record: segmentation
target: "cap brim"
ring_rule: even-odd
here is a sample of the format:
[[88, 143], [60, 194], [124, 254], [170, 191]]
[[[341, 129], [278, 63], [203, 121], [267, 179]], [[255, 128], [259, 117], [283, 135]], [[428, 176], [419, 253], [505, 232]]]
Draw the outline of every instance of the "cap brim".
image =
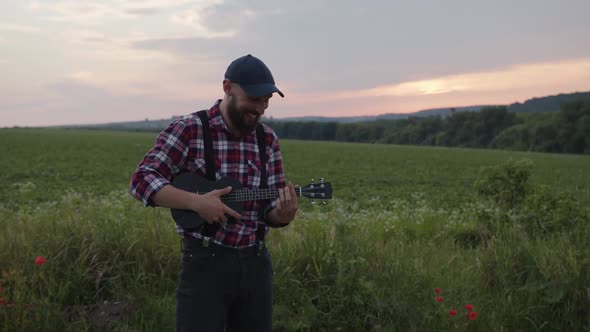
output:
[[275, 92], [279, 94], [282, 98], [284, 95], [275, 85], [271, 83], [266, 84], [244, 85], [239, 86], [245, 91], [247, 95], [256, 98], [265, 96], [270, 95]]

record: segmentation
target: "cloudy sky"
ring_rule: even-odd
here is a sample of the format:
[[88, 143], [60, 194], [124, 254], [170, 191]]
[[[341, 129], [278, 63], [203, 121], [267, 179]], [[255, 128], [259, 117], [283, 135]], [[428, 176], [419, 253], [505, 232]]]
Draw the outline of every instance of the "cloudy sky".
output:
[[0, 8], [0, 127], [94, 123], [167, 118], [208, 107], [222, 95], [221, 84], [225, 70], [231, 60], [249, 53], [261, 58], [270, 68], [285, 98], [275, 95], [266, 114], [277, 118], [308, 115], [343, 116], [411, 112], [427, 108], [510, 103], [537, 96], [590, 90], [590, 1], [528, 1], [468, 1], [440, 0], [396, 1], [302, 0], [296, 1], [268, 0], [61, 0], [51, 1], [1, 0]]

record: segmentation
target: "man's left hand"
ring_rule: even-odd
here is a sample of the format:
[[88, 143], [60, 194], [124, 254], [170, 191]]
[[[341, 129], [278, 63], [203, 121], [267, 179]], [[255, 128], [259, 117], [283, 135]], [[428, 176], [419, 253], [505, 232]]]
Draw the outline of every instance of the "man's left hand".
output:
[[279, 196], [276, 201], [276, 207], [268, 213], [268, 218], [271, 223], [278, 224], [289, 224], [295, 217], [296, 213], [298, 209], [298, 202], [294, 187], [292, 183], [288, 182], [287, 187], [279, 189]]

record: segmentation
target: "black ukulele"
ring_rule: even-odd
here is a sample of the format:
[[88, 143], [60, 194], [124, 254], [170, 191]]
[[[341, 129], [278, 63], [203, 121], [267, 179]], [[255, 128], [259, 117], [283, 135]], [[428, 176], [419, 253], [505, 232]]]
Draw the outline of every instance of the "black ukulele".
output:
[[[243, 202], [270, 199], [275, 199], [279, 196], [278, 189], [259, 189], [251, 190], [244, 188], [238, 180], [229, 177], [225, 177], [215, 181], [211, 181], [203, 177], [193, 173], [184, 173], [175, 178], [172, 184], [175, 187], [187, 191], [200, 194], [204, 194], [211, 191], [224, 188], [228, 186], [232, 186], [232, 191], [226, 195], [221, 197], [222, 202], [235, 211], [241, 214], [243, 211]], [[315, 199], [319, 199], [326, 205], [326, 200], [332, 198], [332, 188], [330, 183], [320, 179], [320, 183], [311, 183], [304, 187], [296, 187], [295, 191], [298, 197], [305, 197], [313, 199], [312, 204], [316, 203]], [[192, 229], [197, 228], [206, 222], [196, 212], [189, 210], [171, 209], [171, 213], [174, 220], [181, 227], [187, 229]]]

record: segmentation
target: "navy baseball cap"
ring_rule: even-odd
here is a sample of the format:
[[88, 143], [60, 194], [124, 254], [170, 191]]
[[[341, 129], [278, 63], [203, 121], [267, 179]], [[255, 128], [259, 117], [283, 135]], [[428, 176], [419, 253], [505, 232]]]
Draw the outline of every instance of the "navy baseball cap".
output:
[[276, 92], [282, 97], [285, 95], [276, 87], [274, 79], [268, 67], [259, 59], [249, 54], [233, 61], [228, 67], [225, 74], [225, 78], [237, 84], [250, 96], [255, 98], [269, 95]]

